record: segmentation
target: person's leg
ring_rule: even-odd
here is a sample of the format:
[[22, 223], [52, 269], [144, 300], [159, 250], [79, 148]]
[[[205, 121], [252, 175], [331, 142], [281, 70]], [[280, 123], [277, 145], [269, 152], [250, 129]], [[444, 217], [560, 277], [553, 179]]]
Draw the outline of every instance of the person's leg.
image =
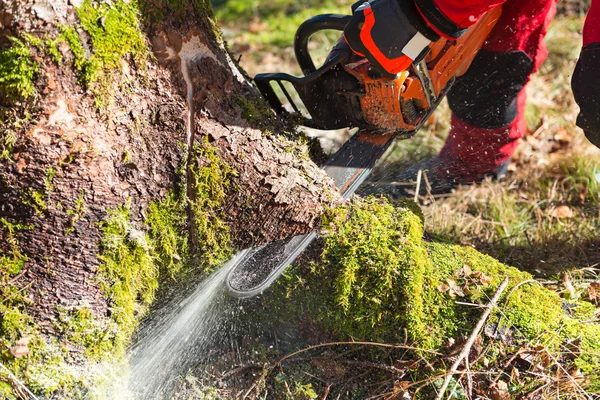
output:
[[525, 112], [526, 93], [524, 88], [531, 76], [539, 67], [548, 55], [543, 41], [548, 25], [555, 13], [555, 0], [509, 0], [504, 5], [503, 14], [467, 73], [458, 79], [448, 95], [449, 104], [453, 112], [451, 129], [447, 140], [440, 154], [440, 161], [450, 166], [444, 172], [458, 183], [466, 183], [475, 182], [490, 174], [494, 174], [497, 169], [509, 161], [526, 129]]

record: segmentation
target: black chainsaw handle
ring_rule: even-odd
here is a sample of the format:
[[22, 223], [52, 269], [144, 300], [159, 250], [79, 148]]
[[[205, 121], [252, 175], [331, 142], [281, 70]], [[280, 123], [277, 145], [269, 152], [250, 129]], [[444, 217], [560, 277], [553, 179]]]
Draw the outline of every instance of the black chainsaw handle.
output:
[[308, 43], [311, 36], [315, 33], [324, 30], [336, 30], [343, 31], [346, 25], [350, 21], [351, 15], [329, 14], [322, 14], [311, 18], [302, 23], [297, 30], [294, 41], [294, 48], [296, 57], [304, 75], [307, 76], [317, 70], [308, 50]]

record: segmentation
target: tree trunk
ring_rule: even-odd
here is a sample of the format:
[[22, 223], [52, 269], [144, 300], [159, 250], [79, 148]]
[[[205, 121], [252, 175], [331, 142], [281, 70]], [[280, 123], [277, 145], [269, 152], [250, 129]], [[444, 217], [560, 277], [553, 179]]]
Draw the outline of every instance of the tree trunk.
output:
[[330, 179], [306, 156], [308, 149], [294, 140], [290, 123], [276, 119], [229, 57], [211, 15], [209, 0], [188, 1], [136, 0], [113, 0], [105, 3], [76, 0], [13, 0], [0, 4], [0, 101], [2, 121], [0, 143], [0, 360], [14, 375], [0, 368], [0, 397], [22, 393], [15, 377], [35, 387], [40, 394], [69, 389], [60, 377], [50, 377], [42, 385], [31, 371], [61, 349], [59, 367], [82, 361], [81, 353], [99, 360], [122, 351], [137, 321], [151, 302], [162, 273], [173, 275], [213, 267], [228, 257], [235, 249], [297, 234], [314, 228], [325, 207], [338, 201]]

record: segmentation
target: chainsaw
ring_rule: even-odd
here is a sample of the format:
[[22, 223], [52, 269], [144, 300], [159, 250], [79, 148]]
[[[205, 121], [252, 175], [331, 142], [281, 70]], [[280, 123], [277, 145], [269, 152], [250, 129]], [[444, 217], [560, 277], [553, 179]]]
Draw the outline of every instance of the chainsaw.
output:
[[[333, 179], [345, 202], [369, 175], [375, 164], [395, 140], [411, 138], [427, 120], [458, 77], [465, 73], [502, 13], [500, 6], [489, 12], [458, 39], [451, 41], [442, 38], [433, 43], [406, 69], [392, 77], [378, 75], [366, 58], [359, 58], [351, 52], [338, 52], [317, 69], [308, 50], [309, 38], [317, 32], [327, 30], [344, 30], [350, 16], [332, 14], [318, 15], [306, 21], [298, 28], [294, 42], [295, 55], [304, 76], [298, 77], [283, 73], [267, 73], [255, 75], [254, 83], [276, 113], [283, 116], [292, 112], [300, 115], [303, 126], [315, 129], [330, 130], [345, 128], [360, 128], [322, 167]], [[226, 283], [229, 292], [233, 297], [246, 298], [260, 294], [269, 287], [318, 235], [318, 230], [241, 251], [232, 261]], [[301, 108], [288, 89], [293, 88], [308, 114], [302, 117]], [[292, 110], [287, 110], [282, 99], [286, 100]], [[276, 87], [283, 98], [276, 93]]]

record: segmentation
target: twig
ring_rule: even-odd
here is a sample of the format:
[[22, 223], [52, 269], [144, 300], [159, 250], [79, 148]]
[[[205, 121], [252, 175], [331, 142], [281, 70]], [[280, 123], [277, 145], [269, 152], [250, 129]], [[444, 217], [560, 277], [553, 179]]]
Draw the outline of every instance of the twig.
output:
[[504, 290], [507, 287], [509, 280], [507, 276], [501, 283], [493, 297], [488, 304], [480, 319], [476, 325], [461, 352], [456, 360], [453, 364], [448, 375], [446, 375], [444, 382], [435, 400], [442, 400], [443, 397], [452, 377], [457, 371], [459, 366], [465, 357], [467, 357], [479, 333]]
[[465, 363], [467, 379], [468, 397], [467, 397], [469, 400], [473, 398], [473, 381], [470, 369], [468, 357], [465, 358]]
[[278, 361], [275, 365], [279, 365], [286, 360], [297, 355], [314, 349], [326, 347], [330, 347], [338, 345], [358, 345], [369, 346], [382, 347], [396, 349], [403, 349], [426, 352], [435, 355], [441, 355], [440, 353], [435, 351], [423, 349], [419, 349], [415, 347], [404, 345], [395, 345], [382, 343], [368, 342], [359, 342], [351, 341], [349, 342], [337, 342], [327, 343], [310, 346], [304, 349], [299, 350], [295, 352], [285, 356]]
[[415, 203], [418, 202], [419, 195], [421, 183], [421, 180], [423, 171], [420, 169], [418, 170], [416, 181], [416, 190], [414, 200]]
[[5, 370], [9, 377], [11, 379], [19, 386], [34, 400], [39, 400], [17, 377], [2, 363], [0, 363], [0, 367], [1, 367]]
[[[542, 286], [539, 282], [533, 279], [529, 279], [518, 283], [518, 284], [513, 287], [506, 297], [504, 304], [504, 307], [506, 307], [510, 298], [517, 289], [526, 284], [534, 283], [539, 285]], [[502, 324], [504, 316], [504, 314], [502, 313], [496, 326], [496, 328], [494, 334], [498, 333], [497, 332], [500, 328]]]
[[326, 388], [324, 393], [321, 399], [322, 400], [326, 400], [330, 391], [330, 389], [332, 385], [330, 383]]
[[435, 199], [432, 194], [432, 187], [428, 179], [428, 176], [426, 172], [425, 171], [423, 175], [425, 182], [428, 196], [433, 200], [434, 204], [435, 203]]

